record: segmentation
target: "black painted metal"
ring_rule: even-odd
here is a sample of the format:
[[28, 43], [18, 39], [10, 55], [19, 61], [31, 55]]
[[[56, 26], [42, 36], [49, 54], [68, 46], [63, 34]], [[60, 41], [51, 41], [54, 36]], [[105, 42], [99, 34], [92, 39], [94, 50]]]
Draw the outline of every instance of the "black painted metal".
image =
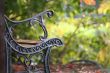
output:
[[[13, 21], [9, 19], [5, 16], [6, 29], [5, 36], [6, 45], [7, 55], [7, 64], [8, 62], [7, 68], [8, 66], [7, 70], [8, 69], [7, 73], [13, 73], [12, 70], [12, 59], [11, 59], [13, 51], [14, 53], [15, 51], [17, 56], [16, 59], [18, 59], [17, 62], [20, 62], [25, 65], [25, 70], [27, 71], [23, 72], [19, 72], [22, 73], [43, 73], [39, 71], [41, 70], [34, 68], [33, 70], [32, 67], [32, 57], [36, 55], [36, 54], [41, 56], [43, 65], [44, 65], [44, 73], [50, 73], [49, 64], [49, 59], [50, 51], [53, 46], [62, 46], [63, 44], [63, 42], [59, 39], [57, 38], [47, 39], [48, 35], [48, 33], [43, 20], [44, 20], [43, 17], [46, 13], [47, 14], [49, 18], [50, 17], [53, 15], [53, 12], [48, 10], [43, 12], [42, 12], [36, 15], [31, 18], [26, 19], [21, 21]], [[40, 36], [40, 38], [41, 42], [36, 45], [37, 46], [26, 48], [28, 47], [24, 47], [20, 45], [13, 39], [12, 34], [12, 28], [15, 28], [13, 27], [21, 24], [25, 22], [29, 22], [31, 25], [35, 25], [34, 22], [38, 22], [40, 26], [41, 26], [44, 33], [44, 36]], [[23, 63], [20, 58], [23, 57], [24, 59]]]

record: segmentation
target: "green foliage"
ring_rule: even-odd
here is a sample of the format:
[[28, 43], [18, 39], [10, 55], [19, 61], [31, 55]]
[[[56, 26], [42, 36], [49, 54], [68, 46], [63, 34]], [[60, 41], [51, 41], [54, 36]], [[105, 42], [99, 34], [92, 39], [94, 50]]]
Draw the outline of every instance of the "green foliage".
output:
[[[49, 33], [49, 38], [55, 37], [59, 37], [60, 38], [64, 41], [65, 45], [63, 47], [52, 49], [51, 60], [54, 63], [61, 63], [65, 64], [71, 61], [78, 59], [88, 59], [97, 61], [105, 67], [110, 67], [110, 50], [109, 52], [110, 46], [109, 47], [110, 43], [110, 16], [106, 15], [108, 16], [96, 17], [87, 16], [84, 18], [75, 19], [74, 16], [80, 13], [80, 8], [79, 1], [73, 0], [50, 0], [49, 1], [43, 0], [11, 0], [9, 1], [7, 0], [5, 6], [6, 15], [11, 19], [14, 20], [21, 20], [32, 16], [38, 13], [48, 9], [51, 10], [53, 10], [55, 14], [54, 15], [51, 19], [45, 17], [46, 22], [46, 26]], [[14, 37], [17, 39], [35, 39], [37, 40], [39, 36], [43, 34], [41, 29], [38, 25], [37, 22], [35, 26], [36, 27], [31, 27], [28, 25], [21, 25], [16, 27], [14, 31]], [[110, 13], [109, 1], [103, 2], [102, 0], [101, 4], [96, 12], [99, 13], [103, 13], [105, 14]], [[104, 8], [103, 4], [106, 5], [106, 8]], [[37, 26], [37, 31], [36, 29]], [[94, 10], [93, 12], [95, 12]], [[24, 30], [26, 31], [23, 31]]]

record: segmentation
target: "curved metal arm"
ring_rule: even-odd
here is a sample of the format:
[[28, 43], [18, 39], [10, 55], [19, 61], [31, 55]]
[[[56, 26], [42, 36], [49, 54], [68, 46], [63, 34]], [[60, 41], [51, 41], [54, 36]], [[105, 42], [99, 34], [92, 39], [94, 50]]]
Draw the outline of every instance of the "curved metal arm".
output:
[[[18, 52], [16, 53], [21, 55], [17, 57], [18, 61], [20, 60], [20, 56], [24, 58], [24, 61], [22, 62], [25, 66], [26, 72], [29, 73], [32, 71], [31, 68], [31, 66], [32, 60], [31, 60], [33, 55], [38, 54], [42, 52], [42, 56], [41, 54], [42, 59], [40, 60], [43, 60], [44, 66], [44, 72], [46, 73], [50, 73], [49, 66], [49, 56], [51, 48], [51, 47], [58, 46], [62, 46], [63, 44], [63, 42], [59, 39], [57, 38], [47, 39], [48, 35], [48, 33], [44, 23], [44, 17], [43, 19], [44, 14], [47, 14], [48, 17], [51, 17], [53, 14], [53, 12], [48, 10], [45, 11], [40, 13], [36, 15], [31, 18], [26, 19], [21, 21], [13, 21], [8, 18], [5, 16], [5, 25], [6, 23], [5, 38], [6, 43], [8, 46], [6, 48], [7, 50], [13, 49], [14, 52]], [[12, 32], [12, 28], [14, 28], [14, 26], [19, 25], [23, 23], [24, 23], [27, 22], [31, 24], [32, 25], [34, 25], [36, 21], [37, 22], [38, 22], [40, 27], [41, 27], [44, 33], [44, 34], [45, 35], [41, 36], [40, 37], [41, 42], [32, 47], [24, 47], [20, 45], [13, 39]], [[12, 66], [10, 64], [12, 63], [8, 61], [8, 63], [10, 63], [8, 66], [8, 67]], [[7, 55], [9, 58], [8, 54], [9, 55], [7, 51]], [[10, 68], [9, 71], [11, 71], [11, 70]], [[37, 72], [39, 72], [38, 70]], [[9, 72], [11, 73], [13, 72]], [[10, 46], [10, 49], [9, 48]]]
[[[37, 15], [36, 15], [31, 18], [26, 19], [21, 21], [15, 21], [9, 20], [5, 15], [6, 19], [5, 22], [6, 20], [6, 28], [5, 39], [6, 41], [13, 49], [14, 50], [20, 53], [25, 54], [31, 54], [39, 52], [46, 48], [54, 46], [62, 46], [63, 44], [63, 42], [59, 39], [58, 38], [48, 39], [47, 38], [48, 35], [47, 30], [44, 23], [43, 18], [43, 16], [45, 13], [49, 16], [47, 17], [51, 17], [53, 14], [53, 12], [51, 11], [45, 11], [41, 13], [40, 13]], [[44, 36], [40, 36], [40, 40], [42, 41], [35, 46], [27, 48], [28, 47], [24, 47], [18, 44], [13, 38], [11, 32], [11, 28], [15, 26], [15, 25], [19, 25], [21, 23], [26, 22], [30, 22], [33, 26], [33, 22], [35, 22], [35, 21], [39, 22], [39, 24], [42, 28], [44, 32]], [[10, 25], [10, 27], [7, 25], [11, 24], [13, 25]]]
[[[44, 23], [44, 19], [43, 18], [44, 14], [47, 14], [48, 18], [49, 17], [53, 16], [53, 11], [46, 10], [46, 11], [40, 13], [30, 18], [24, 20], [18, 21], [14, 21], [10, 20], [6, 15], [5, 18], [6, 23], [10, 22], [11, 23], [10, 27], [7, 23], [7, 27], [11, 30], [11, 28], [17, 25], [20, 25], [21, 23], [28, 22], [32, 25], [34, 25], [34, 22], [38, 22], [40, 26], [41, 26], [44, 33], [44, 36], [40, 36], [40, 40], [46, 39], [48, 35], [47, 30]], [[11, 32], [10, 31], [10, 33], [11, 33]]]
[[14, 26], [24, 22], [30, 22], [32, 20], [36, 20], [36, 19], [40, 17], [38, 16], [44, 16], [44, 14], [47, 14], [48, 18], [49, 17], [53, 16], [53, 11], [47, 10], [42, 12], [38, 14], [37, 14], [34, 16], [30, 18], [25, 19], [20, 21], [16, 21], [10, 20], [5, 14], [4, 16], [6, 20], [10, 21], [13, 25], [11, 26]]

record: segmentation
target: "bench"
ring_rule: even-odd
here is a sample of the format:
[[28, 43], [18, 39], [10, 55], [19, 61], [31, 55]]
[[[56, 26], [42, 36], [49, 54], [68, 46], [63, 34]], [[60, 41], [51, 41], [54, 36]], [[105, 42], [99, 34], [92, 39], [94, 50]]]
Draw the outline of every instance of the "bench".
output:
[[[16, 55], [16, 59], [17, 59], [16, 63], [23, 64], [25, 68], [25, 71], [23, 72], [19, 72], [22, 73], [35, 73], [33, 72], [39, 73], [39, 69], [33, 68], [32, 63], [33, 65], [32, 57], [34, 56], [38, 57], [35, 55], [40, 55], [41, 57], [39, 58], [41, 58], [40, 62], [42, 63], [44, 68], [43, 69], [44, 71], [42, 72], [46, 73], [50, 73], [49, 65], [49, 61], [50, 51], [52, 47], [57, 46], [62, 46], [63, 44], [63, 42], [58, 38], [54, 38], [48, 39], [47, 36], [48, 38], [48, 33], [43, 20], [44, 20], [43, 16], [46, 14], [49, 18], [50, 17], [53, 15], [53, 11], [45, 10], [47, 11], [44, 11], [30, 18], [20, 21], [14, 21], [10, 20], [6, 15], [5, 18], [5, 22], [6, 26], [5, 33], [6, 49], [7, 53], [7, 65], [8, 73], [14, 73], [12, 69], [13, 61], [12, 63], [13, 59], [12, 61], [13, 54]], [[34, 46], [30, 46], [26, 47], [19, 44], [22, 42], [17, 42], [17, 41], [13, 39], [12, 28], [13, 28], [18, 25], [19, 25], [23, 26], [20, 24], [24, 23], [26, 22], [33, 26], [34, 24], [35, 26], [34, 22], [38, 22], [40, 27], [41, 27], [44, 33], [44, 35], [43, 36], [39, 36], [40, 42], [36, 43]], [[32, 41], [27, 41], [29, 42], [25, 42], [25, 43], [29, 43]], [[22, 62], [21, 58], [25, 59]]]

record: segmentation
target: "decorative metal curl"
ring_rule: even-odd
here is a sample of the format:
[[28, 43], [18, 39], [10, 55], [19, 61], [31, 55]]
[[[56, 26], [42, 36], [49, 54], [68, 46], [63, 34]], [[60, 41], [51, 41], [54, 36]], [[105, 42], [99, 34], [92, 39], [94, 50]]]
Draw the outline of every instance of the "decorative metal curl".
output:
[[[46, 73], [50, 73], [49, 66], [49, 58], [51, 47], [58, 46], [62, 46], [63, 44], [63, 42], [59, 39], [57, 38], [47, 39], [48, 35], [48, 33], [44, 23], [44, 17], [43, 19], [44, 14], [47, 14], [48, 18], [49, 17], [53, 16], [53, 11], [46, 10], [46, 11], [40, 13], [36, 15], [31, 18], [26, 19], [21, 21], [13, 21], [9, 19], [9, 18], [5, 16], [5, 21], [6, 25], [5, 36], [6, 45], [9, 45], [6, 47], [7, 51], [7, 57], [8, 57], [7, 59], [8, 67], [10, 67], [10, 64], [11, 62], [9, 58], [10, 57], [9, 55], [11, 54], [8, 54], [8, 51], [11, 51], [11, 53], [13, 48], [14, 52], [17, 52], [17, 59], [21, 61], [20, 58], [20, 57], [24, 57], [22, 58], [26, 59], [22, 62], [21, 63], [25, 65], [25, 68], [27, 72], [25, 73], [31, 73], [31, 69], [30, 69], [32, 61], [31, 59], [33, 55], [37, 54], [41, 54], [39, 55], [43, 58], [41, 59], [44, 64], [44, 72]], [[31, 24], [29, 25], [34, 25], [36, 21], [37, 22], [38, 22], [40, 27], [41, 27], [44, 33], [44, 36], [40, 36], [40, 38], [41, 42], [32, 47], [26, 48], [28, 47], [24, 47], [20, 45], [13, 39], [12, 34], [12, 28], [14, 28], [14, 26], [19, 25], [25, 22], [29, 22]], [[9, 70], [6, 72], [11, 73], [13, 73]], [[29, 57], [26, 56], [29, 55]], [[38, 69], [37, 71], [39, 71]]]
[[7, 25], [10, 31], [11, 29], [11, 28], [17, 25], [20, 25], [21, 23], [28, 22], [32, 25], [34, 25], [34, 21], [35, 23], [37, 21], [42, 28], [44, 33], [44, 36], [40, 36], [40, 38], [41, 40], [46, 39], [48, 35], [47, 30], [45, 26], [43, 17], [46, 13], [48, 17], [52, 17], [53, 15], [53, 11], [46, 10], [46, 11], [40, 13], [30, 18], [24, 20], [18, 21], [14, 21], [10, 20], [6, 15], [5, 17], [6, 21], [5, 19], [6, 23], [9, 22], [11, 22], [9, 24], [11, 25]]

